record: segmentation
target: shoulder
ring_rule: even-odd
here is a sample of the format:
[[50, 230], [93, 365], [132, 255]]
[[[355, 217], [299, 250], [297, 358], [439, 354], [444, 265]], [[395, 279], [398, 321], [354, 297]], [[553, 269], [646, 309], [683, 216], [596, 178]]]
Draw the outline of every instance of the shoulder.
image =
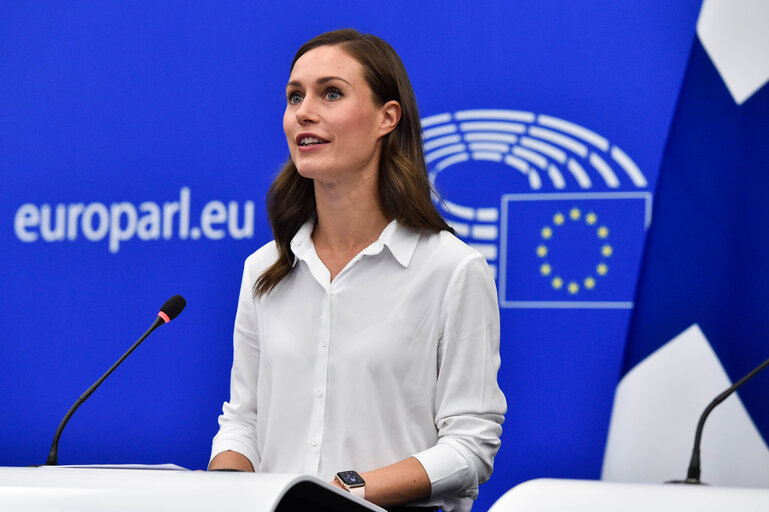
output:
[[493, 271], [489, 266], [484, 256], [476, 249], [468, 245], [447, 230], [436, 233], [422, 233], [413, 257], [414, 270], [424, 275], [429, 275], [448, 286], [452, 282], [469, 278], [493, 282]]
[[417, 251], [421, 252], [422, 257], [428, 259], [437, 265], [454, 268], [461, 267], [473, 262], [486, 264], [484, 256], [477, 250], [469, 246], [453, 234], [448, 231], [441, 231], [437, 233], [423, 233], [418, 244]]
[[244, 266], [244, 273], [249, 275], [249, 276], [253, 281], [278, 259], [277, 247], [275, 241], [273, 240], [264, 245], [247, 257]]

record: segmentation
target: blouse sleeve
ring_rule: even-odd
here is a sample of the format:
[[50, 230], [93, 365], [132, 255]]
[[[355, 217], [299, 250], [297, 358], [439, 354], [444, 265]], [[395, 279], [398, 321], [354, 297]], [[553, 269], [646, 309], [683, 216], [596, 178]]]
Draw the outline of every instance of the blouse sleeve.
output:
[[497, 382], [497, 375], [500, 365], [499, 345], [500, 325], [497, 296], [493, 278], [484, 257], [476, 254], [467, 259], [456, 269], [444, 296], [441, 312], [442, 333], [438, 350], [438, 376], [435, 400], [435, 420], [439, 438], [436, 445], [415, 455], [425, 469], [431, 481], [433, 498], [445, 493], [475, 499], [478, 492], [478, 485], [486, 481], [492, 473], [494, 458], [500, 446], [501, 425], [507, 408], [505, 398]]
[[254, 468], [258, 471], [260, 460], [256, 434], [257, 430], [256, 390], [260, 354], [257, 321], [252, 290], [254, 280], [249, 271], [249, 262], [253, 255], [246, 261], [241, 285], [234, 329], [234, 350], [230, 389], [230, 401], [223, 404], [223, 413], [219, 417], [219, 430], [213, 440], [211, 458], [224, 451], [230, 450], [240, 453], [249, 459]]

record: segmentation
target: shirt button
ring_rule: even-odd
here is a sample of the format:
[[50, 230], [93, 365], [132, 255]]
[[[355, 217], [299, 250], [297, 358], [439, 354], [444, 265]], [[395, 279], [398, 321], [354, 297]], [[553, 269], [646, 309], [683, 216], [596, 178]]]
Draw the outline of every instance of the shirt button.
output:
[[319, 441], [318, 438], [314, 438], [313, 440], [312, 438], [311, 444], [312, 446], [316, 446], [317, 445]]
[[316, 392], [317, 397], [322, 397], [323, 395], [324, 394], [322, 389], [317, 389]]

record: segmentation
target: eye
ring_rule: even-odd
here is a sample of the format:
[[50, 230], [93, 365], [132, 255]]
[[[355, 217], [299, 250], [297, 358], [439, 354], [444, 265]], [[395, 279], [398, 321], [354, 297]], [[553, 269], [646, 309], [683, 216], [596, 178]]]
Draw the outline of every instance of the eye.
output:
[[343, 95], [340, 90], [339, 90], [335, 88], [329, 88], [328, 90], [327, 88], [325, 95], [327, 100], [332, 101], [336, 101], [340, 99]]
[[297, 104], [301, 101], [303, 97], [302, 96], [299, 92], [293, 91], [295, 92], [290, 92], [287, 96], [287, 100], [289, 104]]

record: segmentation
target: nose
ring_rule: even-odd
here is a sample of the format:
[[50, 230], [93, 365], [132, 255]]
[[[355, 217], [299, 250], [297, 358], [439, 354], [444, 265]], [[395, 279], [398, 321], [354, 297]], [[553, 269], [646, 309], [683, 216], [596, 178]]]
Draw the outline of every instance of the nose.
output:
[[304, 98], [295, 111], [295, 115], [298, 122], [302, 125], [316, 123], [318, 119], [318, 116], [315, 101], [310, 95]]

